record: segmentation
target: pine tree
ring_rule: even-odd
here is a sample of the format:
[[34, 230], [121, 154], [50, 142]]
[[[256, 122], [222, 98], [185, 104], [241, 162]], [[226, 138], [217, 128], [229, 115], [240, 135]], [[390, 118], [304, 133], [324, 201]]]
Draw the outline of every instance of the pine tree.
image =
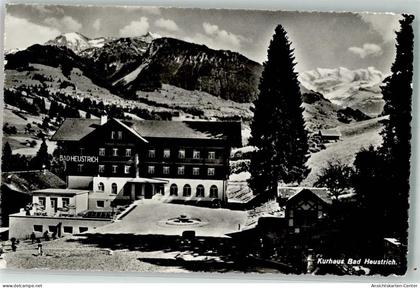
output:
[[386, 167], [383, 182], [387, 184], [383, 186], [382, 196], [386, 202], [385, 203], [386, 209], [385, 214], [390, 234], [397, 232], [395, 236], [400, 237], [405, 244], [407, 240], [408, 216], [408, 194], [409, 190], [410, 162], [411, 148], [410, 144], [411, 134], [410, 124], [411, 120], [412, 79], [413, 75], [413, 41], [414, 37], [413, 33], [412, 24], [414, 16], [410, 15], [403, 15], [403, 19], [400, 22], [400, 30], [396, 34], [396, 57], [391, 69], [392, 74], [384, 80], [384, 85], [381, 87], [384, 101], [385, 100], [384, 112], [389, 118], [385, 123], [384, 131], [382, 131], [383, 143], [379, 151], [384, 160]]
[[7, 141], [3, 147], [2, 162], [1, 168], [3, 172], [5, 172], [10, 171], [10, 170], [12, 163], [12, 150], [10, 145]]
[[44, 139], [40, 146], [40, 147], [36, 155], [32, 160], [31, 162], [31, 166], [35, 169], [42, 169], [44, 168], [49, 169], [50, 167], [50, 156], [48, 153], [48, 147]]
[[302, 181], [310, 171], [306, 166], [308, 150], [307, 134], [303, 117], [302, 99], [297, 75], [294, 70], [294, 56], [285, 29], [280, 25], [275, 29], [275, 33], [268, 49], [268, 59], [265, 63], [259, 86], [259, 96], [254, 102], [254, 116], [251, 126], [251, 135], [250, 144], [258, 148], [251, 156], [250, 170], [251, 176], [249, 183], [255, 194], [264, 193], [269, 197], [274, 196], [277, 190], [278, 182], [293, 183]]

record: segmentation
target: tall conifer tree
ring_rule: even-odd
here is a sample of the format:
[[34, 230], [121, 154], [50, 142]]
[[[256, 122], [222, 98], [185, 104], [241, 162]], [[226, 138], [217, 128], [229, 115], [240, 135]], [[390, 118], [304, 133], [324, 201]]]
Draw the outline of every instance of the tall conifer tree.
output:
[[384, 176], [383, 195], [386, 201], [386, 221], [390, 230], [390, 233], [395, 232], [405, 243], [408, 224], [408, 197], [409, 187], [410, 165], [411, 145], [410, 147], [411, 131], [410, 125], [411, 119], [412, 83], [413, 71], [413, 42], [414, 36], [412, 26], [414, 16], [410, 15], [403, 15], [403, 19], [400, 22], [400, 30], [396, 34], [396, 57], [391, 69], [392, 74], [384, 80], [384, 85], [381, 87], [384, 100], [385, 100], [384, 113], [390, 117], [385, 123], [385, 127], [382, 132], [383, 140], [383, 144], [379, 151], [385, 162]]
[[299, 182], [305, 178], [309, 171], [306, 166], [308, 150], [307, 134], [303, 117], [302, 99], [297, 74], [294, 70], [294, 56], [286, 32], [280, 24], [275, 28], [275, 33], [268, 49], [268, 57], [263, 70], [259, 86], [259, 95], [254, 104], [254, 116], [251, 126], [251, 135], [250, 144], [257, 147], [251, 158], [250, 169], [251, 177], [249, 183], [255, 194], [264, 192], [269, 197], [274, 196], [277, 190], [277, 182], [292, 183]]

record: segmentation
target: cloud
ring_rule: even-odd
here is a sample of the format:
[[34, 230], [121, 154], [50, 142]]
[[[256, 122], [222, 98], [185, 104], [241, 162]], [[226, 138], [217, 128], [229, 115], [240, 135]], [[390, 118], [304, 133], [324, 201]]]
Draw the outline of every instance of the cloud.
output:
[[175, 31], [179, 31], [179, 27], [178, 26], [173, 20], [160, 18], [154, 22], [155, 26], [159, 27], [160, 28], [164, 29], [168, 31], [174, 32]]
[[151, 6], [144, 6], [139, 8], [141, 9], [139, 10], [143, 10], [142, 11], [151, 15], [160, 15], [161, 13], [161, 11], [159, 7]]
[[191, 37], [191, 36], [184, 38], [185, 41], [203, 44], [215, 49], [223, 49], [237, 51], [241, 48], [242, 42], [247, 41], [244, 37], [227, 31], [219, 28], [219, 26], [206, 22], [205, 21], [202, 25], [204, 33], [197, 33]]
[[100, 30], [101, 26], [101, 18], [100, 20], [99, 18], [95, 20], [92, 25], [95, 30], [98, 31]]
[[82, 24], [73, 18], [69, 16], [64, 16], [61, 18], [49, 17], [44, 20], [44, 23], [54, 27], [58, 29], [63, 33], [68, 32], [75, 32], [79, 31], [82, 27]]
[[369, 25], [371, 29], [379, 33], [383, 39], [384, 43], [385, 42], [395, 41], [395, 31], [399, 31], [400, 27], [399, 20], [401, 19], [401, 15], [387, 14], [362, 13], [360, 16], [363, 21]]
[[125, 37], [138, 36], [146, 34], [149, 30], [150, 24], [149, 26], [148, 18], [146, 17], [142, 17], [141, 16], [140, 21], [133, 21], [129, 24], [119, 30], [119, 32], [120, 36]]
[[53, 5], [40, 5], [36, 4], [38, 5], [31, 5], [30, 7], [34, 9], [36, 11], [41, 15], [43, 16], [50, 15], [64, 15], [64, 9], [61, 7]]
[[30, 22], [26, 19], [16, 17], [10, 15], [6, 15], [5, 24], [5, 32], [6, 36], [5, 45], [5, 49], [8, 50], [16, 48], [20, 49], [24, 49], [36, 43], [40, 44], [44, 43], [49, 40], [54, 38], [60, 34], [60, 32], [58, 29], [36, 24]]
[[206, 34], [210, 35], [215, 34], [217, 33], [219, 29], [217, 25], [213, 25], [209, 23], [205, 22], [204, 24], [203, 22], [203, 28]]
[[356, 54], [357, 55], [361, 58], [365, 58], [369, 56], [373, 56], [374, 57], [382, 55], [383, 51], [381, 47], [379, 45], [371, 43], [364, 43], [362, 47], [358, 47], [352, 46], [354, 47], [349, 47], [348, 50], [352, 53]]

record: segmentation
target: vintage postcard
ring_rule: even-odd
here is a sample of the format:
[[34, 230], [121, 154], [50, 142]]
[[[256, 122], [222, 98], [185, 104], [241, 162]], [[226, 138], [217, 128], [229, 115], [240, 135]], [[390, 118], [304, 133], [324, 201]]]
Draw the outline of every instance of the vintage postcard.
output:
[[246, 272], [325, 275], [404, 275], [407, 271], [411, 120], [413, 64], [413, 15], [385, 13], [337, 13], [147, 7], [30, 5], [14, 4], [6, 6], [4, 65], [5, 74], [1, 174], [1, 267], [9, 269], [30, 269], [159, 272]]

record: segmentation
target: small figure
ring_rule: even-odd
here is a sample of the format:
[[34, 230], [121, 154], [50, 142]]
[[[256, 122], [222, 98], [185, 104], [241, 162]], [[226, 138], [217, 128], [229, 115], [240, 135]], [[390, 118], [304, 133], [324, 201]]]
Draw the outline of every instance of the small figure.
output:
[[32, 245], [36, 240], [36, 236], [34, 232], [32, 232], [30, 236], [30, 238], [32, 242]]
[[38, 241], [38, 256], [42, 256], [43, 254], [42, 244], [39, 238]]
[[49, 241], [50, 239], [48, 231], [46, 230], [43, 234], [44, 239], [45, 241]]
[[16, 252], [17, 248], [17, 239], [14, 237], [13, 237], [10, 239], [12, 243], [11, 245], [13, 253], [14, 252]]
[[53, 240], [57, 239], [57, 233], [55, 230], [52, 234], [52, 238]]

